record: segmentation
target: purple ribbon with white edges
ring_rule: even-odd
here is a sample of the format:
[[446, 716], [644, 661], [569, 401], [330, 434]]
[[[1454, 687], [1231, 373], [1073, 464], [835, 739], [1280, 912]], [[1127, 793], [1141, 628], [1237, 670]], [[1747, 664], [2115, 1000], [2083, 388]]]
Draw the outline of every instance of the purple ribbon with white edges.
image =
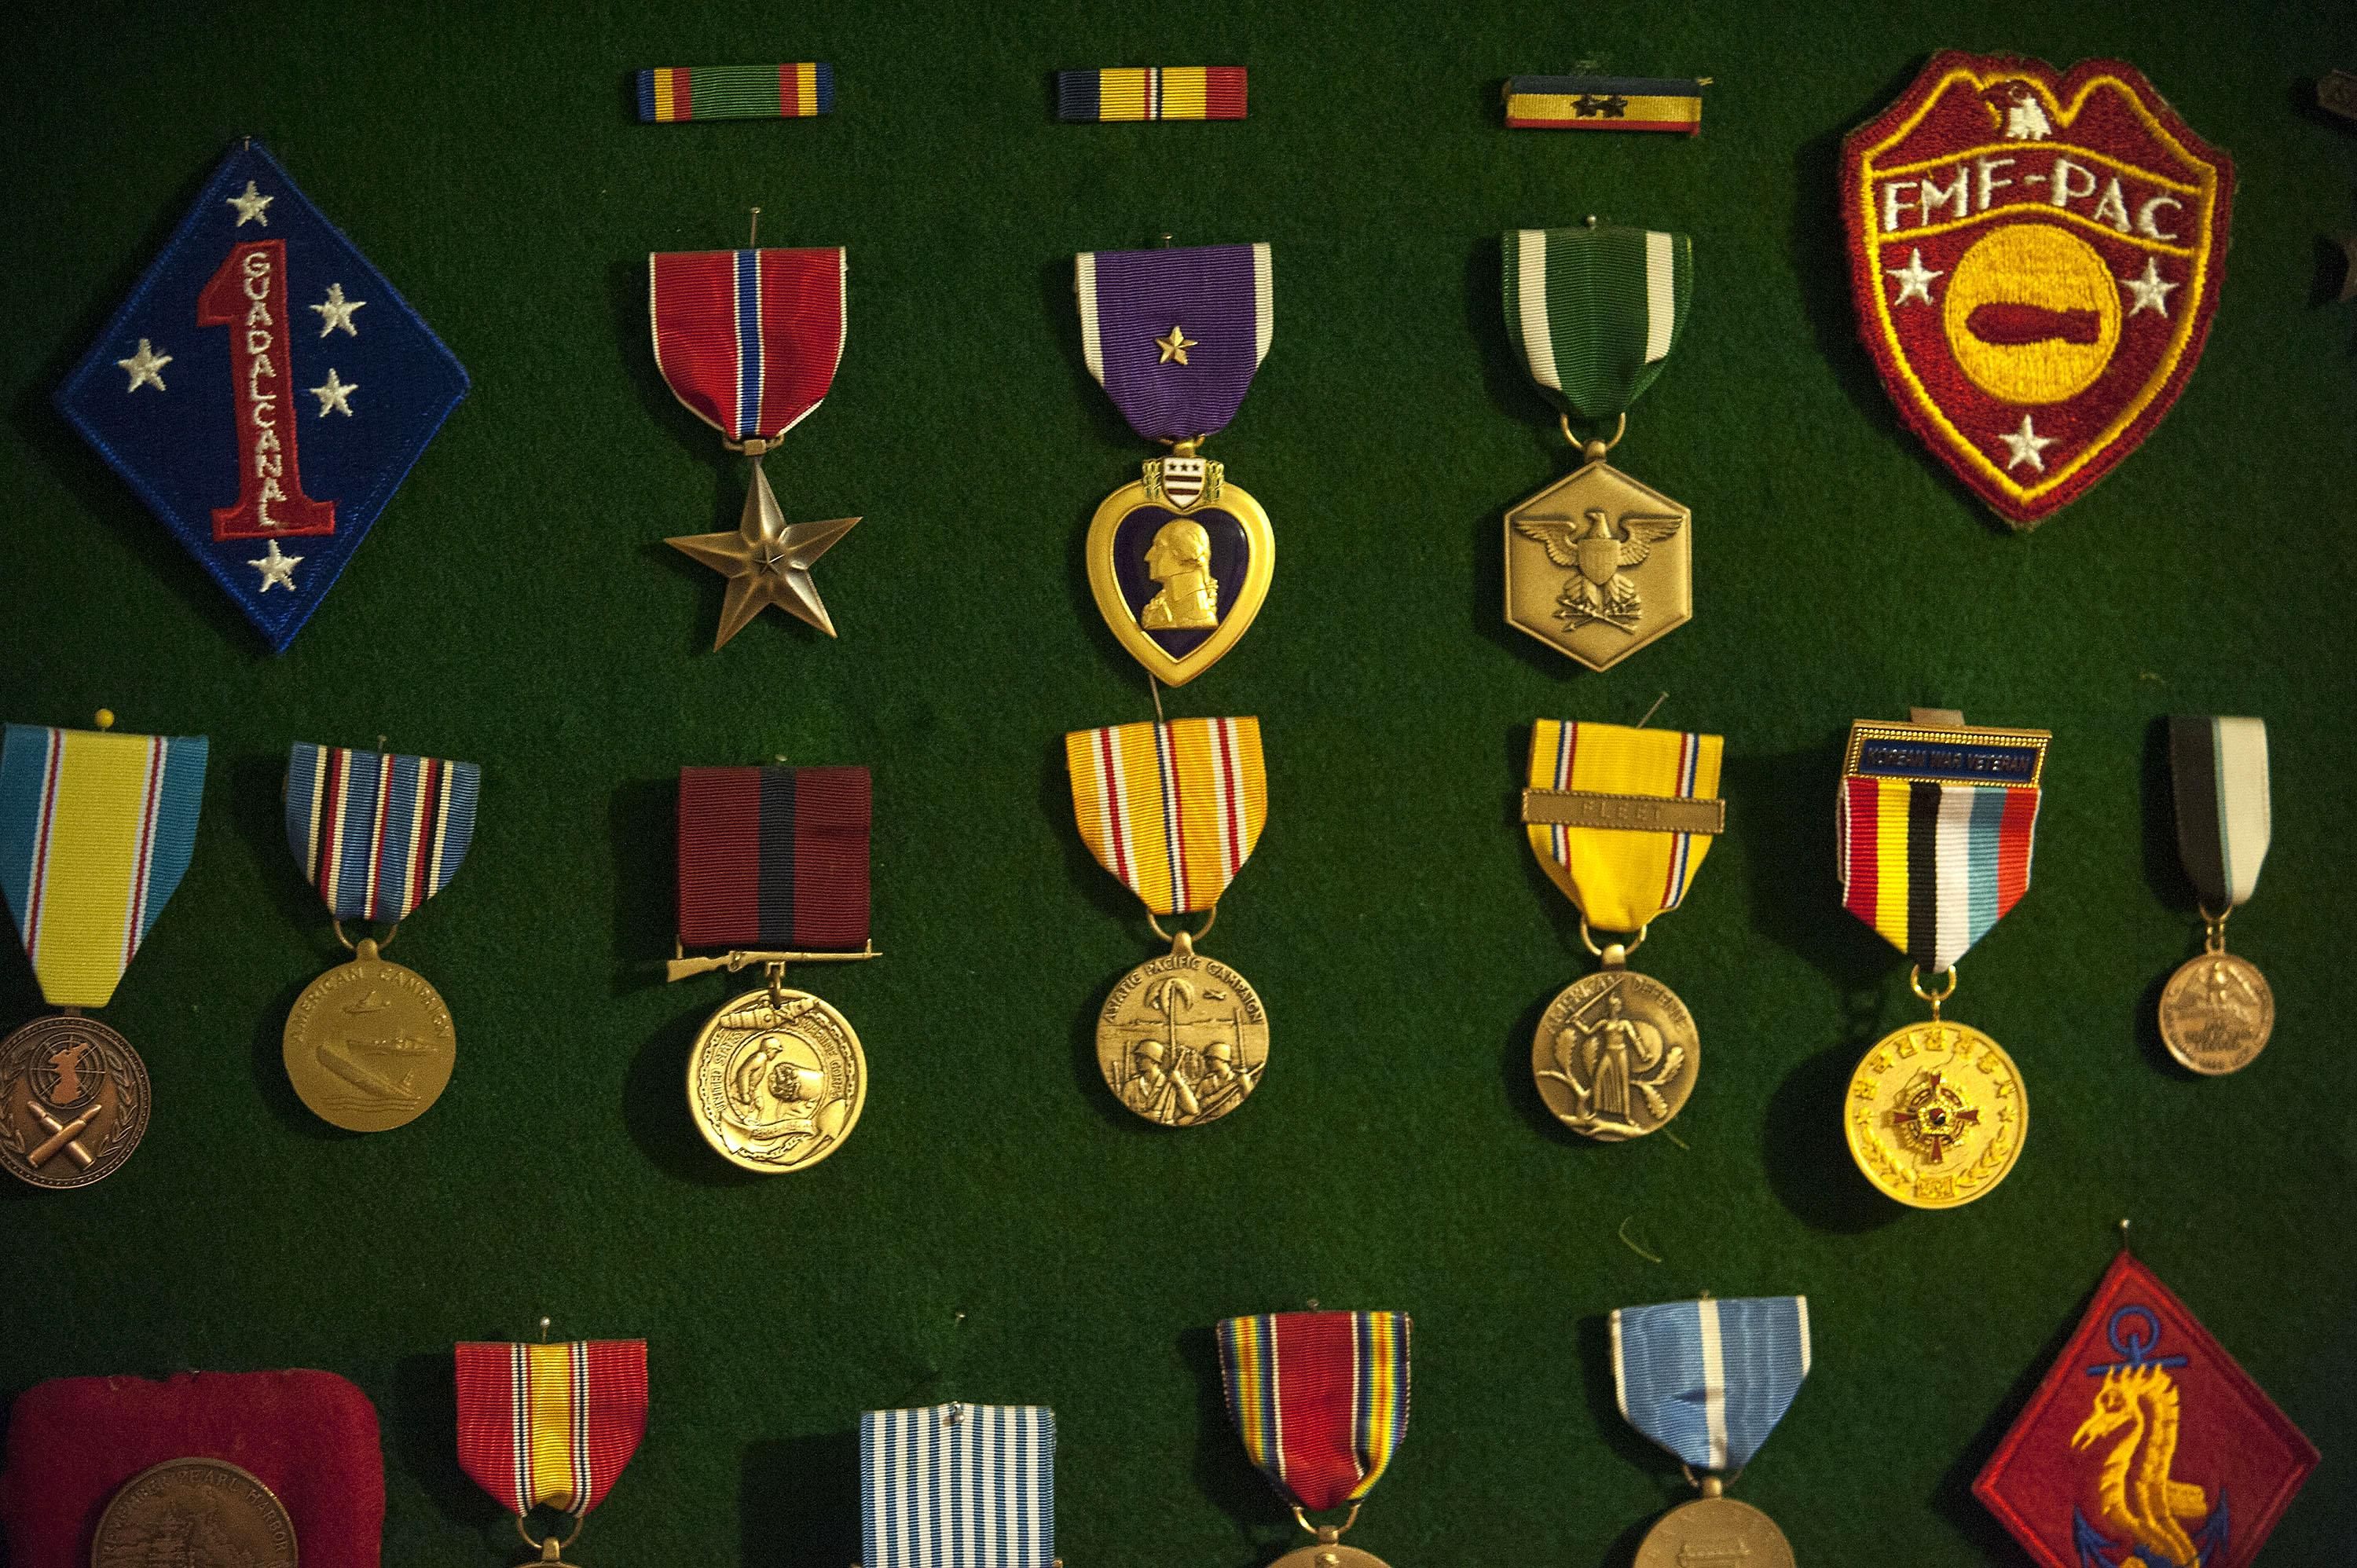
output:
[[1178, 442], [1214, 434], [1230, 423], [1269, 347], [1273, 328], [1272, 262], [1267, 243], [1080, 253], [1076, 260], [1076, 286], [1087, 365], [1135, 430], [1148, 440]]

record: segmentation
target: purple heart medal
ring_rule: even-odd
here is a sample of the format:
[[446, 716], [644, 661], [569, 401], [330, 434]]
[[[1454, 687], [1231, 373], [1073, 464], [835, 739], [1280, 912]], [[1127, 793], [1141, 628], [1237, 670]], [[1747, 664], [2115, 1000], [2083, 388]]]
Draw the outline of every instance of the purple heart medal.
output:
[[1231, 421], [1269, 347], [1273, 328], [1271, 247], [1262, 243], [1080, 253], [1075, 273], [1084, 353], [1090, 370], [1138, 435], [1169, 447], [1171, 455], [1145, 461], [1142, 478], [1115, 491], [1096, 509], [1086, 544], [1089, 576], [1098, 607], [1122, 646], [1162, 685], [1181, 686], [1210, 668], [1240, 639], [1261, 607], [1274, 572], [1274, 534], [1266, 514], [1255, 499], [1224, 478], [1223, 465], [1199, 456], [1201, 444]]

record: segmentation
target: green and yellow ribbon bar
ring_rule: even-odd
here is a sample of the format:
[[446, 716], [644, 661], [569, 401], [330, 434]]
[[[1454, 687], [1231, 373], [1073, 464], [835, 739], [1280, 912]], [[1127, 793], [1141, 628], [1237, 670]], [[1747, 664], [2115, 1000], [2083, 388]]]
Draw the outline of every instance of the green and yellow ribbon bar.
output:
[[639, 117], [642, 123], [675, 123], [695, 120], [810, 117], [833, 113], [834, 76], [831, 63], [804, 61], [759, 65], [650, 68], [638, 72], [637, 89]]
[[1517, 76], [1509, 79], [1505, 91], [1506, 124], [1511, 128], [1699, 133], [1702, 110], [1702, 90], [1711, 79], [1652, 79], [1593, 76]]

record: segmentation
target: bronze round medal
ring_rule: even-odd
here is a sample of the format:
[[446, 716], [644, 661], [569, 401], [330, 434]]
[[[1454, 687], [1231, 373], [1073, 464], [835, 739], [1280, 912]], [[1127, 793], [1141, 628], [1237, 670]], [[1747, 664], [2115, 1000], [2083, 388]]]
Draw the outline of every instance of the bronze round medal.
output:
[[1388, 1568], [1383, 1562], [1371, 1553], [1339, 1541], [1322, 1540], [1302, 1546], [1275, 1560], [1269, 1568]]
[[1270, 1036], [1265, 1014], [1254, 987], [1232, 968], [1197, 953], [1183, 934], [1169, 953], [1132, 969], [1111, 989], [1095, 1024], [1097, 1057], [1106, 1085], [1124, 1106], [1145, 1120], [1165, 1126], [1192, 1126], [1218, 1120], [1243, 1102], [1265, 1075]]
[[1938, 1019], [1903, 1027], [1880, 1039], [1856, 1068], [1843, 1106], [1848, 1147], [1859, 1169], [1878, 1189], [1902, 1204], [1920, 1208], [1950, 1208], [1973, 1201], [1994, 1188], [2012, 1169], [2026, 1139], [2029, 1106], [2018, 1068], [1996, 1042], [1978, 1029]]
[[1674, 1509], [1652, 1527], [1638, 1548], [1632, 1568], [1691, 1568], [1697, 1564], [1740, 1564], [1742, 1568], [1794, 1568], [1795, 1559], [1789, 1544], [1774, 1522], [1763, 1512], [1734, 1498], [1721, 1496], [1697, 1498]]
[[44, 1188], [67, 1189], [91, 1186], [113, 1172], [132, 1155], [146, 1128], [149, 1115], [149, 1082], [144, 1063], [127, 1041], [111, 1027], [76, 1013], [33, 1019], [0, 1042], [0, 1165], [21, 1180]]
[[2223, 950], [2203, 954], [2179, 967], [2166, 983], [2158, 1006], [2159, 1029], [2164, 1045], [2179, 1063], [2196, 1073], [2212, 1076], [2233, 1073], [2248, 1065], [2268, 1043], [2276, 1011], [2269, 984], [2254, 963]]
[[326, 972], [306, 988], [290, 1012], [283, 1031], [283, 1060], [297, 1095], [315, 1114], [340, 1129], [366, 1133], [394, 1129], [414, 1120], [434, 1103], [448, 1083], [455, 1064], [455, 1029], [444, 1000], [424, 978], [404, 967], [380, 959], [376, 942], [362, 939], [353, 960]]
[[1648, 1134], [1672, 1121], [1685, 1105], [1699, 1073], [1699, 1037], [1692, 1015], [1672, 990], [1656, 979], [1618, 967], [1608, 967], [1566, 986], [1544, 1010], [1533, 1039], [1532, 1062], [1537, 1090], [1549, 1109], [1566, 1126], [1598, 1141], [1619, 1142]]
[[162, 1563], [201, 1565], [205, 1568], [296, 1568], [298, 1560], [294, 1526], [280, 1500], [254, 1476], [227, 1461], [188, 1456], [158, 1465], [132, 1478], [114, 1493], [100, 1519], [91, 1545], [91, 1568], [143, 1568]]
[[864, 1106], [867, 1070], [859, 1039], [846, 1019], [820, 997], [783, 987], [748, 992], [731, 1000], [705, 1025], [689, 1053], [686, 1079], [690, 1112], [705, 1140], [725, 1160], [762, 1175], [807, 1169], [834, 1152], [851, 1134]]

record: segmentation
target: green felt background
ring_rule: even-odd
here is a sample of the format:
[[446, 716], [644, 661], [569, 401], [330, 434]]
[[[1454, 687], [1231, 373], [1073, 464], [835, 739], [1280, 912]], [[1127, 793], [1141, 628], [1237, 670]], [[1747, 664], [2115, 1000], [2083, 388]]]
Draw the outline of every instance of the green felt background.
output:
[[[117, 7], [11, 23], [0, 359], [0, 713], [212, 736], [214, 759], [193, 867], [108, 1014], [146, 1055], [158, 1110], [134, 1163], [77, 1196], [8, 1191], [0, 1391], [59, 1374], [310, 1365], [355, 1378], [384, 1416], [390, 1561], [487, 1564], [516, 1546], [453, 1460], [450, 1342], [531, 1332], [649, 1337], [655, 1407], [645, 1446], [580, 1548], [597, 1568], [697, 1560], [841, 1568], [856, 1554], [857, 1412], [941, 1397], [1052, 1402], [1061, 1421], [1061, 1553], [1071, 1564], [1262, 1563], [1292, 1530], [1225, 1429], [1207, 1324], [1318, 1300], [1415, 1316], [1415, 1422], [1355, 1540], [1396, 1563], [1620, 1563], [1680, 1482], [1614, 1412], [1602, 1324], [1611, 1306], [1696, 1294], [1808, 1293], [1817, 1370], [1741, 1487], [1814, 1563], [2020, 1562], [1966, 1490], [2134, 1216], [2143, 1253], [2328, 1454], [2269, 1560], [2336, 1562], [2352, 1549], [2357, 1265], [2344, 1215], [2357, 1143], [2345, 1029], [2357, 317], [2321, 302], [2320, 236], [2349, 226], [2357, 134], [2310, 108], [2305, 78], [2357, 60], [2357, 15], [2343, 4], [1827, 5], [1103, 6], [1060, 0], [793, 6]], [[1943, 45], [2134, 59], [2240, 167], [2233, 252], [2207, 359], [2157, 436], [2083, 501], [2025, 538], [1996, 523], [1901, 429], [1855, 336], [1834, 198], [1836, 145]], [[1080, 360], [1070, 256], [1161, 234], [1275, 244], [1276, 341], [1238, 422], [1211, 447], [1275, 518], [1283, 561], [1252, 636], [1169, 710], [1262, 716], [1272, 822], [1209, 945], [1261, 987], [1275, 1027], [1266, 1087], [1215, 1129], [1160, 1134], [1110, 1102], [1089, 1052], [1096, 999], [1153, 948], [1137, 908], [1076, 842], [1059, 737], [1151, 710], [1090, 604], [1078, 548], [1091, 510], [1144, 456]], [[292, 653], [276, 659], [47, 402], [232, 136], [265, 140], [454, 348], [476, 385]], [[1917, 1014], [1900, 958], [1837, 906], [1829, 811], [1845, 726], [1915, 703], [2055, 731], [2033, 890], [1966, 964], [1957, 1010], [2015, 1052], [2036, 1112], [2025, 1157], [2002, 1191], [1958, 1213], [1906, 1213], [1864, 1187], [1837, 1137], [1838, 1092], [1867, 1040]], [[683, 1050], [728, 983], [667, 985], [674, 769], [780, 757], [875, 768], [877, 964], [810, 973], [864, 1034], [874, 1085], [854, 1142], [811, 1175], [742, 1179], [704, 1151], [683, 1110]], [[1586, 675], [1500, 624], [1499, 512], [1568, 464], [1500, 322], [1497, 231], [1593, 214], [1693, 234], [1698, 277], [1690, 327], [1617, 457], [1696, 512], [1696, 620], [1608, 676]], [[1658, 722], [1725, 733], [1732, 829], [1644, 956], [1698, 1016], [1705, 1072], [1673, 1141], [1595, 1147], [1555, 1129], [1527, 1079], [1536, 1010], [1589, 962], [1509, 818], [1532, 716], [1634, 721], [1664, 691]], [[347, 1137], [299, 1107], [278, 1063], [286, 1007], [338, 952], [278, 822], [286, 744], [377, 738], [484, 764], [473, 856], [393, 951], [440, 985], [459, 1021], [460, 1068], [444, 1101], [404, 1132]], [[646, 342], [645, 252], [739, 243], [753, 202], [769, 242], [851, 247], [850, 337], [834, 395], [771, 467], [790, 516], [866, 516], [819, 569], [840, 642], [771, 616], [713, 654], [720, 582], [660, 541], [733, 522], [744, 474], [658, 382]], [[2272, 730], [2276, 849], [2234, 939], [2276, 981], [2276, 1043], [2240, 1077], [2196, 1082], [2167, 1062], [2149, 1022], [2159, 982], [2199, 940], [2172, 849], [2155, 722], [2172, 710], [2261, 714]], [[1579, 63], [1717, 77], [1700, 140], [1505, 133], [1500, 80]], [[839, 110], [815, 123], [638, 126], [625, 93], [642, 64], [831, 59]], [[1048, 113], [1056, 66], [1244, 61], [1254, 113], [1243, 124], [1066, 128]], [[0, 964], [0, 1019], [39, 1007], [15, 960]]]

